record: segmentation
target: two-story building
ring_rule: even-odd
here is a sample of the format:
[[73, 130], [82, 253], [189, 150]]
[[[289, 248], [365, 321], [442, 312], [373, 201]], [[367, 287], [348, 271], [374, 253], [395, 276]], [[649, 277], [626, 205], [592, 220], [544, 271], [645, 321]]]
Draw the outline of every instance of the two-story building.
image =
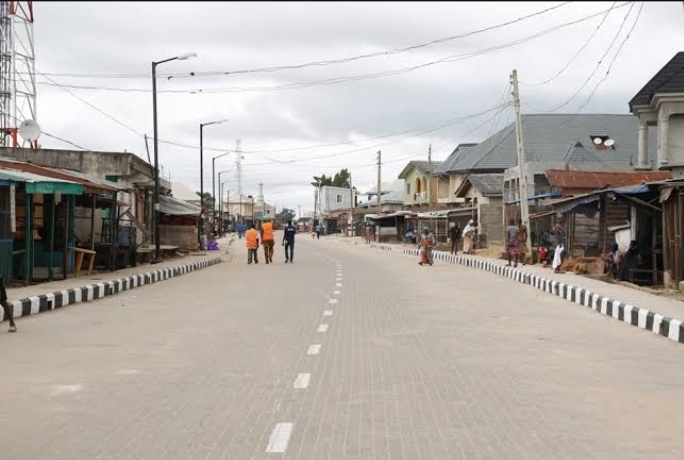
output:
[[429, 209], [437, 206], [437, 178], [433, 174], [442, 163], [441, 161], [414, 161], [408, 163], [399, 175], [399, 179], [403, 179], [405, 184], [403, 201], [405, 209], [416, 209], [425, 208]]

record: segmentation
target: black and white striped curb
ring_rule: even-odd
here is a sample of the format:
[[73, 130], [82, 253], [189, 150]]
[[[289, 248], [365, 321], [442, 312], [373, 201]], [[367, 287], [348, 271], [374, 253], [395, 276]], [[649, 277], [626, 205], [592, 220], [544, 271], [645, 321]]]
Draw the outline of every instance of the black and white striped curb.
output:
[[[531, 285], [537, 289], [586, 307], [607, 316], [668, 338], [676, 342], [684, 343], [684, 326], [682, 320], [675, 319], [607, 297], [573, 285], [531, 274], [521, 269], [506, 266], [486, 260], [471, 256], [456, 255], [434, 250], [433, 255], [435, 260], [454, 264], [458, 264], [490, 272], [516, 281], [523, 284]], [[413, 256], [419, 256], [419, 250], [386, 244], [378, 244], [374, 243], [369, 246], [382, 251], [394, 251]]]
[[[214, 257], [209, 259], [177, 266], [157, 269], [153, 271], [122, 278], [115, 280], [85, 285], [80, 287], [69, 289], [12, 301], [14, 308], [14, 318], [34, 315], [73, 304], [87, 302], [109, 296], [138, 287], [166, 280], [221, 263], [221, 257]], [[0, 317], [4, 318], [5, 311], [0, 305]]]

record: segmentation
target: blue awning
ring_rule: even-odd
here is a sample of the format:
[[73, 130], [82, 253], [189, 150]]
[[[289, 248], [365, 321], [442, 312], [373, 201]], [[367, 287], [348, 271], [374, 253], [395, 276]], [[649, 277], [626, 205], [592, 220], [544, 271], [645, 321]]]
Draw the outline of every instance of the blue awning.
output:
[[[563, 194], [560, 192], [556, 191], [554, 192], [548, 192], [529, 197], [527, 198], [528, 202], [543, 199], [549, 198], [553, 198], [561, 196]], [[520, 202], [520, 199], [515, 199], [517, 200], [507, 201], [506, 204], [516, 204]]]
[[617, 194], [628, 195], [639, 194], [646, 193], [650, 191], [649, 185], [645, 184], [638, 184], [640, 185], [635, 185], [617, 188], [613, 189], [612, 191]]

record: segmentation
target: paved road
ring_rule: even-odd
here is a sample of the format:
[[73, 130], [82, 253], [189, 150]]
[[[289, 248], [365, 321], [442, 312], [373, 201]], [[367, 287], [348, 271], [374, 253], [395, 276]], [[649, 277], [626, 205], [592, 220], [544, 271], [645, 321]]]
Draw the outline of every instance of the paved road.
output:
[[104, 300], [20, 320], [18, 334], [0, 334], [0, 457], [14, 460], [175, 459], [425, 459], [679, 459], [684, 448], [684, 347], [524, 286], [478, 271], [450, 265], [419, 267], [413, 259], [306, 237], [299, 239], [295, 265], [284, 265], [279, 253], [276, 265], [245, 265], [242, 247], [233, 262]]

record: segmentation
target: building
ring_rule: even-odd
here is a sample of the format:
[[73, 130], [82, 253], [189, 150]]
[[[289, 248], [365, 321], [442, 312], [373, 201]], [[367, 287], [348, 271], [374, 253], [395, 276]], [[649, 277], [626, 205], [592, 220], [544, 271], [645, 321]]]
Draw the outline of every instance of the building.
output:
[[[469, 153], [478, 144], [474, 143], [460, 143], [454, 150], [445, 161], [442, 162], [436, 169], [434, 173], [438, 184], [438, 192], [437, 201], [440, 205], [449, 206], [463, 203], [463, 201], [455, 196], [455, 192], [471, 171], [464, 165], [467, 161]], [[495, 173], [504, 172], [498, 168], [488, 172]]]
[[441, 161], [417, 161], [415, 160], [408, 163], [399, 175], [399, 179], [403, 179], [405, 183], [404, 190], [404, 207], [407, 208], [433, 207], [437, 205], [437, 180], [433, 177], [433, 173], [439, 168], [442, 163]]
[[318, 207], [320, 215], [324, 218], [329, 216], [336, 211], [348, 211], [355, 206], [354, 205], [353, 190], [347, 187], [321, 186], [318, 198]]
[[[450, 221], [458, 221], [462, 229], [467, 224], [468, 220], [473, 219], [478, 223], [478, 232], [481, 236], [478, 243], [483, 245], [504, 243], [504, 223], [502, 218], [503, 200], [503, 174], [475, 174], [466, 176], [454, 193], [455, 197], [462, 200], [461, 208], [452, 208], [448, 215]], [[484, 242], [482, 236], [487, 239]]]

